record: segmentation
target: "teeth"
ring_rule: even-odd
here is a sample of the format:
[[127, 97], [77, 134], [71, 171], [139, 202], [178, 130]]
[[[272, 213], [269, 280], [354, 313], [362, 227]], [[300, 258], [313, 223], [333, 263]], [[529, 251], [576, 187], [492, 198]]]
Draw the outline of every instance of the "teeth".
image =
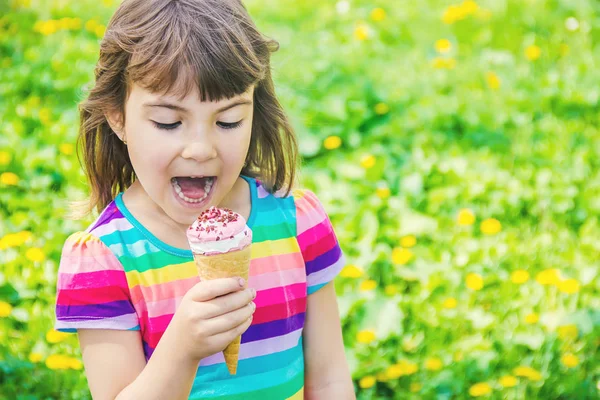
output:
[[214, 178], [207, 178], [204, 189], [205, 189], [205, 193], [200, 199], [195, 199], [189, 198], [183, 194], [182, 190], [177, 181], [176, 178], [172, 178], [171, 181], [178, 196], [185, 201], [191, 203], [199, 203], [203, 201], [207, 198], [210, 193], [212, 186], [214, 182]]

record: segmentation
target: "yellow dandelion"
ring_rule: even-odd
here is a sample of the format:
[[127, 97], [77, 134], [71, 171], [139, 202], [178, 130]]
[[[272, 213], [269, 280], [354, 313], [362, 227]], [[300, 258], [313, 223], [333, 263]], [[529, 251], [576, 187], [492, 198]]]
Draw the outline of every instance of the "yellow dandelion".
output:
[[388, 367], [386, 373], [389, 379], [396, 379], [402, 376], [412, 375], [418, 371], [418, 367], [417, 364], [411, 362], [406, 360], [401, 360], [401, 361]]
[[447, 298], [446, 298], [442, 304], [443, 307], [447, 309], [451, 309], [456, 308], [457, 304], [457, 300], [455, 298], [451, 297]]
[[83, 368], [83, 364], [82, 363], [79, 359], [71, 357], [68, 360], [67, 365], [68, 363], [68, 368], [75, 370], [80, 370]]
[[371, 155], [364, 155], [366, 156], [362, 157], [360, 162], [362, 167], [366, 169], [369, 169], [375, 166], [376, 162], [376, 160], [375, 156]]
[[46, 256], [44, 252], [39, 248], [31, 248], [27, 250], [25, 255], [27, 259], [28, 259], [33, 262], [41, 262], [45, 260]]
[[104, 35], [106, 31], [106, 27], [105, 26], [100, 24], [95, 27], [94, 32], [98, 38], [102, 38]]
[[388, 296], [393, 296], [399, 293], [399, 289], [397, 285], [392, 284], [385, 286], [384, 293]]
[[422, 384], [416, 382], [412, 382], [409, 386], [409, 388], [410, 392], [414, 393], [419, 392], [422, 388]]
[[96, 27], [100, 24], [94, 20], [88, 20], [85, 24], [85, 29], [90, 32], [95, 32]]
[[465, 15], [471, 15], [477, 12], [479, 8], [478, 4], [475, 1], [471, 0], [465, 0], [461, 5], [462, 10]]
[[405, 265], [407, 264], [413, 259], [414, 255], [412, 251], [408, 249], [406, 249], [402, 247], [397, 247], [393, 249], [392, 254], [392, 262], [397, 265]]
[[329, 136], [324, 140], [323, 145], [325, 149], [329, 150], [333, 150], [338, 148], [342, 145], [342, 141], [340, 137], [338, 136]]
[[21, 231], [17, 233], [16, 232], [16, 237], [20, 244], [27, 242], [27, 241], [33, 237], [32, 233], [28, 231]]
[[482, 276], [476, 273], [469, 273], [466, 278], [466, 286], [470, 289], [476, 291], [480, 290], [482, 289], [484, 285]]
[[375, 105], [374, 110], [376, 114], [381, 115], [387, 114], [390, 110], [390, 108], [386, 103], [380, 102]]
[[486, 82], [489, 88], [493, 90], [495, 90], [499, 89], [501, 85], [501, 81], [497, 74], [493, 72], [489, 72], [487, 73], [486, 74]]
[[47, 108], [41, 108], [38, 114], [40, 122], [44, 125], [48, 125], [50, 123], [51, 119], [51, 111]]
[[441, 359], [437, 357], [433, 357], [425, 360], [424, 368], [427, 370], [432, 371], [437, 371], [443, 368], [443, 363]]
[[534, 324], [538, 322], [539, 321], [539, 317], [538, 314], [534, 313], [529, 313], [531, 314], [526, 315], [524, 319], [525, 323], [530, 324]]
[[542, 379], [542, 376], [540, 372], [530, 367], [526, 366], [519, 366], [513, 369], [513, 374], [518, 377], [525, 377], [532, 381], [538, 381]]
[[449, 5], [451, 6], [447, 7], [442, 16], [442, 19], [443, 23], [448, 24], [452, 24], [464, 18], [465, 16], [464, 10], [459, 6], [457, 5]]
[[56, 21], [50, 20], [48, 21], [40, 21], [40, 24], [38, 24], [34, 25], [34, 29], [40, 33], [45, 36], [48, 36], [54, 34], [58, 29], [58, 25]]
[[344, 277], [345, 278], [360, 278], [363, 274], [363, 270], [357, 266], [352, 264], [349, 264], [344, 267], [340, 272], [340, 276]]
[[64, 154], [67, 155], [72, 155], [74, 152], [74, 147], [72, 144], [68, 143], [64, 143], [60, 145], [59, 146], [59, 151]]
[[4, 301], [0, 301], [0, 318], [4, 318], [10, 316], [11, 313], [13, 308], [12, 305]]
[[504, 387], [504, 388], [508, 388], [513, 387], [517, 385], [518, 381], [516, 377], [511, 375], [507, 375], [500, 377], [498, 381], [500, 385]]
[[386, 371], [380, 371], [377, 375], [376, 377], [377, 381], [382, 382], [387, 382], [389, 379], [386, 373]]
[[449, 40], [444, 38], [445, 39], [440, 39], [435, 42], [435, 48], [438, 53], [443, 54], [449, 53], [452, 49], [452, 44]]
[[481, 222], [480, 228], [481, 232], [487, 235], [494, 235], [500, 232], [502, 228], [500, 221], [496, 219], [493, 218], [489, 218]]
[[30, 353], [30, 354], [28, 358], [30, 362], [34, 363], [38, 363], [43, 359], [43, 355], [39, 353], [35, 352]]
[[57, 331], [52, 329], [53, 330], [49, 330], [46, 334], [46, 338], [47, 342], [54, 344], [59, 343], [65, 340], [69, 337], [69, 333]]
[[560, 273], [558, 269], [547, 269], [540, 272], [536, 275], [536, 280], [539, 284], [544, 285], [558, 285], [561, 281]]
[[360, 343], [367, 344], [369, 344], [376, 340], [376, 335], [375, 331], [371, 330], [363, 330], [359, 332], [358, 332], [356, 336], [356, 340]]
[[374, 9], [373, 9], [370, 15], [371, 19], [375, 22], [379, 22], [384, 20], [386, 17], [386, 13], [384, 9], [380, 8], [376, 8]]
[[71, 18], [69, 19], [68, 28], [71, 30], [78, 30], [82, 28], [82, 20], [79, 18]]
[[0, 183], [1, 183], [5, 185], [17, 185], [20, 179], [19, 178], [15, 173], [9, 172], [5, 172], [0, 175]]
[[415, 246], [417, 242], [417, 240], [415, 236], [413, 235], [408, 235], [403, 237], [402, 237], [400, 241], [400, 245], [405, 248], [410, 248]]
[[360, 291], [369, 291], [374, 290], [377, 286], [377, 282], [374, 280], [366, 280], [362, 282], [359, 288]]
[[563, 365], [569, 368], [571, 368], [576, 367], [579, 363], [579, 358], [571, 353], [565, 353], [561, 358], [560, 360]]
[[0, 151], [0, 166], [8, 165], [11, 162], [12, 158], [11, 154], [5, 151]]
[[474, 224], [475, 222], [475, 214], [469, 209], [464, 208], [459, 211], [457, 217], [457, 223], [462, 226], [469, 226]]
[[558, 283], [558, 289], [563, 293], [570, 294], [574, 294], [580, 291], [580, 283], [575, 279], [565, 279], [567, 280], [563, 280]]
[[359, 384], [360, 388], [365, 389], [367, 389], [373, 387], [376, 383], [376, 378], [373, 376], [365, 376], [359, 380]]
[[454, 69], [456, 66], [456, 60], [453, 58], [437, 57], [433, 59], [432, 66], [436, 69]]
[[577, 326], [573, 324], [566, 324], [568, 325], [563, 325], [558, 327], [557, 330], [558, 337], [564, 340], [577, 338], [579, 332]]
[[390, 189], [387, 187], [378, 187], [376, 190], [376, 194], [379, 198], [384, 199], [386, 199], [390, 197], [391, 193]]
[[369, 29], [366, 25], [362, 24], [358, 24], [354, 31], [354, 38], [360, 41], [364, 41], [367, 40], [370, 34]]
[[71, 362], [70, 357], [64, 356], [65, 355], [54, 354], [47, 357], [45, 363], [48, 368], [54, 370], [61, 370], [70, 368]]
[[526, 271], [521, 269], [512, 272], [510, 278], [512, 282], [516, 284], [520, 284], [524, 283], [528, 281], [530, 277], [530, 274]]
[[491, 393], [492, 389], [491, 387], [488, 383], [484, 382], [480, 382], [473, 385], [469, 388], [469, 394], [474, 397], [479, 397], [487, 395]]
[[525, 50], [525, 55], [527, 59], [531, 61], [535, 61], [539, 59], [541, 55], [541, 48], [535, 45], [529, 45]]

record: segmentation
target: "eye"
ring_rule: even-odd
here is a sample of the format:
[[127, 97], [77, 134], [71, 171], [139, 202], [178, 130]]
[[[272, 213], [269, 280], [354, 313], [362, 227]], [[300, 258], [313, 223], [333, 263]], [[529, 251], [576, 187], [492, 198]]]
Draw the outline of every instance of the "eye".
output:
[[218, 120], [217, 125], [224, 129], [234, 129], [242, 125], [243, 120], [242, 120], [232, 123], [228, 123], [219, 121]]
[[173, 130], [177, 128], [181, 123], [182, 122], [177, 122], [170, 124], [165, 124], [154, 121], [152, 121], [156, 128], [163, 130]]

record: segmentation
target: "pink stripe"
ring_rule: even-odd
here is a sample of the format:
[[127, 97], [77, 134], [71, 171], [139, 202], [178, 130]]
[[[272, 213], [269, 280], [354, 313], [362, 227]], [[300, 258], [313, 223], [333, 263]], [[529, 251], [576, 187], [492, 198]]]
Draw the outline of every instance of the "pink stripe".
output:
[[148, 303], [144, 301], [140, 301], [140, 302], [134, 305], [136, 312], [140, 315], [147, 312], [149, 318], [152, 318], [174, 313], [184, 297], [180, 297], [174, 297]]
[[[105, 247], [102, 249], [96, 248], [92, 249], [89, 247], [84, 250], [86, 255], [83, 255], [83, 251], [77, 251], [78, 254], [71, 253], [67, 254], [63, 253], [60, 262], [60, 273], [73, 274], [94, 272], [100, 270], [110, 270], [121, 271], [123, 274], [123, 267], [111, 251]], [[91, 256], [89, 252], [96, 253]]]
[[299, 283], [288, 286], [265, 290], [256, 292], [258, 293], [254, 301], [257, 307], [263, 307], [281, 303], [306, 296], [306, 283]]
[[258, 290], [266, 290], [282, 286], [286, 286], [298, 283], [302, 283], [306, 281], [306, 272], [304, 268], [295, 268], [293, 269], [276, 271], [276, 272], [267, 273], [255, 276], [250, 276], [248, 284], [249, 286]]
[[149, 303], [171, 298], [182, 297], [192, 287], [199, 282], [199, 278], [196, 276], [190, 277], [192, 278], [178, 280], [150, 286], [136, 285], [130, 289], [132, 302], [135, 305], [141, 301], [145, 301]]
[[328, 218], [323, 209], [313, 208], [309, 210], [303, 210], [299, 203], [297, 210], [297, 232], [300, 234], [308, 230], [314, 226], [321, 223]]
[[325, 221], [321, 221], [323, 222], [318, 224], [298, 235], [297, 239], [303, 253], [306, 252], [307, 248], [315, 244], [316, 240], [330, 236], [332, 232], [330, 224]]
[[295, 269], [299, 268], [304, 269], [304, 261], [300, 252], [291, 253], [252, 259], [250, 266], [250, 276], [255, 276], [278, 271], [285, 270]]
[[111, 270], [97, 270], [92, 272], [69, 274], [61, 272], [58, 276], [57, 281], [57, 289], [64, 289], [66, 290], [71, 289], [102, 288], [112, 286], [127, 287], [127, 285], [123, 271]]

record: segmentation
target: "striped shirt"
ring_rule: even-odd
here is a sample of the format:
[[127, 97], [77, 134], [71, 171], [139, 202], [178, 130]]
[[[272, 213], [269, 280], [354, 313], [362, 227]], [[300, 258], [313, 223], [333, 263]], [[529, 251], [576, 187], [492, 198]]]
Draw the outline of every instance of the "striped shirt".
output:
[[[251, 212], [247, 222], [253, 233], [248, 286], [257, 289], [256, 309], [251, 326], [242, 336], [237, 375], [229, 374], [221, 352], [200, 361], [189, 399], [304, 399], [304, 360], [302, 338], [308, 296], [333, 280], [343, 266], [344, 259], [330, 221], [321, 204], [311, 191], [296, 189], [287, 198], [267, 192], [257, 179], [243, 177], [250, 185], [252, 200]], [[191, 250], [173, 247], [161, 241], [140, 224], [125, 207], [121, 192], [86, 231], [72, 234], [64, 245], [58, 273], [55, 329], [65, 332], [75, 332], [80, 328], [97, 329], [140, 330], [146, 359], [150, 358], [186, 292], [199, 281]]]

